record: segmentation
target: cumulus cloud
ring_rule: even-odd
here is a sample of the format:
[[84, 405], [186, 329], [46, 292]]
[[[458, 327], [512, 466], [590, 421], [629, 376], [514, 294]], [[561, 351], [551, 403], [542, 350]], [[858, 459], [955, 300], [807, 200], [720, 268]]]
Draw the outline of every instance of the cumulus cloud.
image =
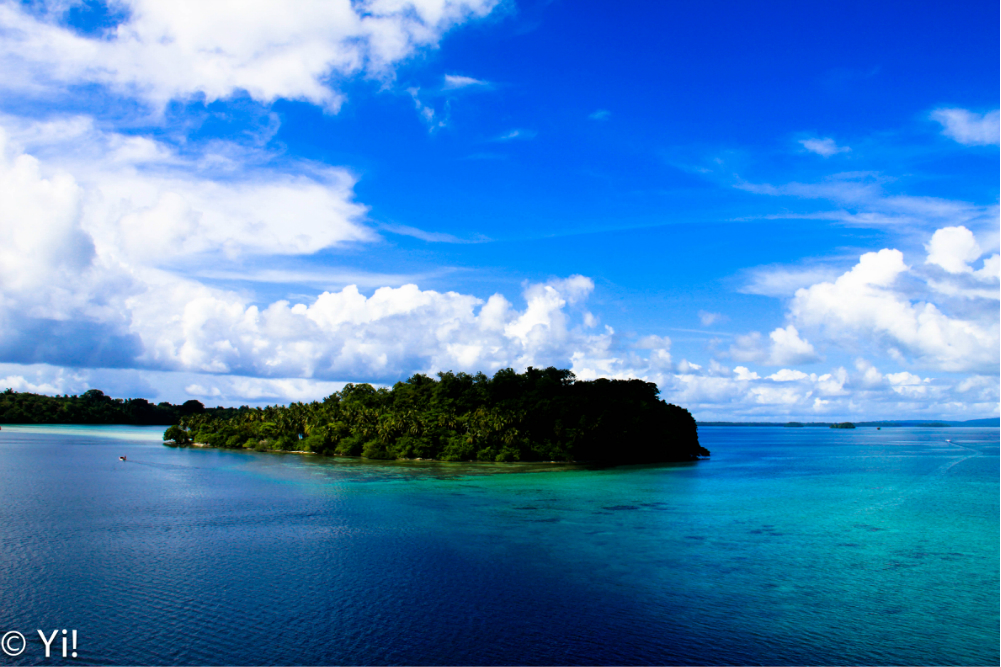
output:
[[[212, 288], [170, 268], [171, 258], [199, 253], [205, 257], [261, 253], [307, 254], [338, 242], [368, 238], [371, 234], [356, 219], [362, 211], [350, 201], [350, 188], [333, 179], [282, 180], [281, 174], [266, 174], [278, 183], [184, 179], [168, 155], [153, 172], [138, 168], [136, 160], [125, 160], [121, 168], [103, 161], [71, 174], [6, 144], [0, 174], [0, 359], [26, 364], [41, 363], [82, 367], [126, 367], [273, 378], [306, 378], [324, 380], [398, 378], [420, 369], [493, 370], [507, 366], [567, 364], [573, 352], [606, 346], [611, 333], [587, 334], [581, 308], [595, 285], [583, 275], [524, 287], [525, 308], [519, 310], [498, 293], [485, 301], [469, 294], [423, 290], [414, 285], [383, 287], [366, 297], [354, 285], [300, 302], [255, 303], [251, 295]], [[205, 383], [188, 383], [192, 393], [204, 393]], [[292, 218], [296, 211], [309, 221]]]
[[[832, 282], [823, 282], [797, 291], [790, 304], [789, 315], [798, 326], [820, 331], [831, 341], [867, 340], [881, 346], [891, 355], [908, 356], [924, 366], [947, 371], [997, 373], [999, 361], [999, 330], [996, 306], [982, 310], [974, 317], [950, 316], [933, 302], [912, 300], [900, 284], [905, 277], [916, 277], [899, 250], [884, 249], [862, 255], [857, 265]], [[954, 249], [959, 246], [963, 257], [968, 257], [968, 247], [948, 241], [955, 235], [949, 232], [928, 246], [939, 251], [949, 247], [950, 253], [934, 255], [956, 270]]]
[[[294, 165], [298, 173], [261, 167], [250, 169], [233, 166], [221, 144], [194, 157], [183, 157], [169, 147], [148, 139], [101, 131], [88, 119], [74, 118], [34, 124], [7, 119], [7, 129], [0, 128], [7, 183], [13, 184], [27, 178], [40, 187], [59, 187], [65, 205], [60, 216], [83, 229], [116, 260], [160, 264], [185, 255], [215, 253], [233, 257], [248, 254], [287, 255], [312, 253], [334, 245], [375, 240], [376, 236], [364, 223], [366, 208], [353, 201], [354, 176], [348, 170], [304, 163]], [[38, 216], [51, 217], [55, 210], [40, 201], [8, 201], [7, 218], [29, 228]], [[70, 191], [76, 194], [72, 204], [65, 203]], [[267, 156], [245, 155], [249, 162]]]
[[361, 74], [378, 77], [390, 77], [392, 68], [423, 48], [434, 47], [448, 30], [463, 22], [488, 15], [498, 0], [294, 0], [236, 5], [179, 0], [121, 0], [114, 5], [125, 19], [102, 35], [84, 36], [65, 24], [69, 3], [0, 3], [0, 80], [5, 87], [29, 92], [87, 84], [99, 84], [160, 107], [168, 101], [200, 95], [210, 102], [244, 91], [257, 101], [269, 102], [279, 98], [304, 100], [336, 111], [344, 98], [331, 84], [339, 77]]
[[[82, 368], [129, 368], [278, 379], [297, 378], [327, 381], [393, 379], [421, 370], [495, 370], [499, 367], [579, 363], [582, 371], [620, 372], [624, 362], [611, 352], [616, 342], [612, 329], [592, 333], [598, 321], [584, 306], [595, 284], [583, 275], [525, 285], [521, 309], [498, 293], [485, 300], [469, 294], [423, 290], [412, 284], [379, 288], [367, 296], [353, 285], [299, 301], [259, 303], [252, 294], [209, 287], [176, 263], [223, 264], [229, 258], [302, 256], [332, 245], [374, 239], [374, 234], [363, 224], [364, 208], [352, 202], [352, 180], [347, 173], [307, 167], [305, 176], [292, 177], [267, 167], [214, 174], [206, 157], [184, 158], [166, 146], [99, 131], [90, 122], [70, 121], [17, 126], [3, 138], [0, 167], [0, 360], [22, 364], [48, 364]], [[663, 338], [649, 354], [658, 368], [670, 367], [669, 340]], [[212, 397], [211, 384], [195, 380], [184, 385], [191, 393]], [[40, 160], [25, 149], [51, 157]]]
[[765, 377], [744, 366], [728, 369], [717, 364], [714, 373], [697, 366], [683, 368], [681, 363], [674, 373], [660, 379], [662, 390], [667, 397], [689, 407], [701, 420], [778, 420], [827, 421], [883, 419], [905, 414], [917, 417], [962, 419], [998, 413], [999, 388], [996, 379], [978, 375], [963, 379], [921, 377], [908, 371], [883, 374], [865, 359], [858, 359], [854, 373], [839, 365], [824, 373], [811, 373], [785, 368]]
[[[182, 275], [145, 264], [146, 255], [132, 251], [125, 235], [112, 232], [126, 224], [132, 206], [118, 204], [119, 217], [88, 215], [89, 190], [64, 171], [47, 178], [36, 158], [24, 154], [8, 156], [0, 173], [0, 284], [3, 296], [0, 305], [0, 357], [6, 361], [88, 367], [126, 367], [271, 378], [306, 378], [324, 380], [398, 378], [419, 370], [493, 370], [508, 366], [567, 364], [575, 352], [607, 349], [612, 332], [589, 334], [581, 307], [595, 286], [583, 275], [524, 287], [525, 306], [519, 310], [498, 293], [485, 301], [472, 295], [419, 289], [416, 285], [380, 288], [366, 297], [354, 285], [299, 303], [256, 304], [249, 295], [209, 287]], [[189, 393], [205, 394], [207, 384], [201, 382], [188, 384]], [[222, 225], [222, 217], [209, 219], [209, 224]]]
[[[352, 201], [353, 178], [344, 170], [308, 169], [306, 175], [293, 176], [266, 168], [247, 173], [212, 174], [153, 141], [100, 132], [88, 123], [77, 120], [14, 127], [11, 135], [0, 128], [0, 353], [7, 361], [59, 363], [71, 366], [127, 367], [148, 348], [132, 305], [167, 290], [181, 291], [190, 283], [162, 269], [178, 262], [202, 261], [213, 263], [246, 256], [305, 255], [336, 244], [371, 240], [376, 237], [362, 222], [365, 209]], [[53, 153], [59, 157], [41, 160], [23, 149], [27, 143], [42, 154]]]
[[769, 336], [771, 340], [770, 363], [778, 365], [811, 363], [819, 359], [812, 345], [807, 341], [801, 338], [796, 328], [792, 324], [784, 328], [778, 328], [771, 332]]
[[960, 143], [967, 145], [997, 145], [1001, 140], [1001, 116], [997, 110], [983, 114], [977, 114], [961, 108], [943, 108], [932, 111], [931, 118], [942, 125], [942, 133]]
[[[768, 420], [833, 421], [895, 418], [901, 415], [933, 419], [964, 419], [998, 414], [999, 388], [996, 377], [975, 375], [957, 379], [926, 377], [907, 371], [883, 373], [861, 358], [852, 372], [839, 365], [823, 373], [808, 373], [786, 368], [764, 377], [746, 367], [728, 368], [712, 361], [712, 369], [683, 361], [672, 370], [657, 369], [645, 364], [630, 367], [624, 358], [608, 355], [610, 349], [599, 346], [580, 351], [583, 358], [605, 349], [605, 356], [592, 356], [589, 365], [602, 364], [609, 368], [609, 376], [639, 377], [658, 383], [665, 399], [687, 407], [699, 420]], [[318, 399], [342, 388], [346, 383], [305, 378], [264, 378], [189, 372], [167, 372], [144, 369], [68, 369], [44, 364], [26, 365], [0, 363], [0, 387], [10, 387], [18, 391], [78, 394], [95, 387], [117, 396], [140, 396], [155, 400], [182, 401], [194, 397], [210, 405], [260, 404]], [[589, 374], [580, 364], [574, 371], [582, 379]]]
[[[901, 251], [890, 248], [863, 254], [852, 268], [797, 288], [791, 296], [788, 287], [810, 277], [797, 269], [766, 267], [764, 275], [752, 272], [758, 284], [768, 285], [769, 272], [779, 274], [774, 283], [786, 289], [751, 290], [788, 298], [787, 326], [775, 329], [767, 338], [756, 332], [736, 336], [728, 354], [738, 363], [784, 367], [771, 375], [754, 379], [755, 371], [743, 365], [734, 369], [733, 384], [695, 371], [676, 369], [679, 376], [690, 376], [687, 387], [705, 386], [707, 404], [728, 400], [732, 410], [745, 409], [749, 400], [772, 406], [759, 413], [776, 410], [788, 400], [789, 414], [809, 408], [818, 414], [876, 414], [880, 408], [891, 414], [896, 404], [899, 414], [933, 414], [936, 401], [945, 415], [997, 414], [997, 377], [1001, 344], [997, 308], [1001, 262], [997, 253], [987, 254], [975, 235], [964, 226], [948, 226], [929, 234], [924, 262], [908, 264]], [[811, 340], [825, 347], [858, 353], [864, 349], [899, 366], [883, 374], [866, 359], [857, 358], [854, 373], [841, 368], [819, 376], [795, 367], [819, 361]], [[937, 379], [923, 376], [919, 371], [971, 374], [967, 377]]]
[[830, 138], [810, 138], [808, 139], [800, 140], [800, 144], [807, 150], [822, 156], [826, 158], [839, 153], [851, 152], [850, 148], [846, 146], [838, 146], [834, 140]]
[[784, 382], [797, 381], [805, 379], [810, 375], [798, 370], [783, 369], [767, 377], [777, 382]]
[[977, 270], [971, 265], [985, 253], [971, 231], [961, 226], [940, 229], [935, 232], [930, 241], [925, 247], [928, 253], [926, 263], [937, 265], [950, 274], [969, 274], [982, 282], [992, 282], [998, 278], [1001, 267], [1001, 257], [996, 253], [984, 260], [982, 268]]
[[925, 246], [928, 253], [926, 264], [936, 264], [948, 272], [953, 274], [973, 271], [969, 264], [977, 259], [982, 255], [982, 251], [973, 234], [965, 226], [941, 228], [934, 233], [929, 243]]
[[795, 326], [789, 325], [784, 328], [777, 328], [769, 334], [770, 342], [766, 344], [762, 339], [761, 334], [757, 332], [737, 336], [729, 351], [731, 357], [737, 361], [759, 363], [772, 366], [811, 363], [820, 359], [810, 342], [801, 338]]
[[[935, 416], [996, 414], [997, 386], [981, 379], [997, 373], [997, 314], [961, 317], [927, 301], [916, 301], [898, 282], [922, 279], [894, 249], [868, 254], [846, 274], [799, 289], [791, 300], [787, 323], [765, 336], [753, 333], [737, 339], [730, 357], [741, 365], [731, 369], [713, 359], [704, 364], [673, 360], [670, 338], [654, 335], [636, 340], [603, 326], [587, 308], [595, 283], [582, 275], [523, 285], [521, 299], [422, 289], [414, 283], [368, 290], [352, 285], [293, 300], [260, 301], [251, 293], [210, 287], [176, 263], [222, 264], [229, 258], [303, 256], [332, 245], [370, 241], [376, 236], [364, 223], [365, 208], [354, 202], [351, 174], [305, 164], [294, 177], [268, 163], [265, 155], [235, 162], [220, 146], [183, 154], [162, 143], [101, 131], [86, 119], [8, 125], [0, 163], [0, 361], [10, 387], [55, 393], [97, 387], [145, 396], [150, 387], [173, 387], [172, 401], [192, 395], [224, 403], [320, 398], [350, 380], [390, 382], [418, 371], [458, 370], [491, 372], [501, 367], [568, 366], [581, 378], [638, 377], [659, 383], [665, 398], [690, 407], [701, 418], [749, 418], [759, 415], [854, 417], [867, 411], [873, 417], [944, 409]], [[840, 367], [810, 375], [794, 366], [818, 361], [812, 340], [828, 345], [869, 339], [900, 356], [902, 367], [883, 374], [871, 368], [853, 374]], [[997, 260], [988, 257], [981, 269], [963, 229], [952, 229], [928, 240], [929, 272], [976, 281], [984, 271], [983, 290], [997, 285]], [[921, 377], [916, 367], [974, 373], [957, 381]], [[256, 187], [305, 219], [299, 221], [253, 196]], [[782, 367], [769, 375], [752, 366], [756, 364]]]

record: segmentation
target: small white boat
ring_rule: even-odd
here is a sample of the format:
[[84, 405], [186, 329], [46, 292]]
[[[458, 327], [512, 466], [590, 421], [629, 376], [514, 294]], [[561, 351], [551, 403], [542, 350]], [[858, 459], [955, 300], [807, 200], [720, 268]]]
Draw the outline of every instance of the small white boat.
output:
[[119, 459], [121, 461], [125, 461], [127, 460], [126, 456], [120, 456]]

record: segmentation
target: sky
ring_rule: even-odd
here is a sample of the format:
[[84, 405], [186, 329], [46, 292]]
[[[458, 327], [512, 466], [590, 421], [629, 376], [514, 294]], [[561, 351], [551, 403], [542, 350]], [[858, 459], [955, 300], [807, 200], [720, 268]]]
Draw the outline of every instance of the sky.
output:
[[319, 399], [353, 381], [388, 386], [413, 374], [554, 366], [571, 369], [579, 379], [638, 377], [658, 384], [664, 400], [685, 406], [701, 421], [968, 419], [999, 415], [999, 178], [999, 6], [992, 3], [850, 2], [697, 3], [486, 0], [169, 0], [0, 0], [0, 386], [57, 395], [99, 388], [112, 395], [215, 405], [259, 405]]

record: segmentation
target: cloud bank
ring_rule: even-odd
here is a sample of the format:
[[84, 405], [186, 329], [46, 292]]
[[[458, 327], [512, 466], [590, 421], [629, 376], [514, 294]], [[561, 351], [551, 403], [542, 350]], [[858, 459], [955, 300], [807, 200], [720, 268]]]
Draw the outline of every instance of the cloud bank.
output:
[[[700, 418], [830, 418], [892, 415], [977, 416], [997, 413], [999, 260], [964, 226], [943, 227], [929, 236], [924, 261], [907, 263], [902, 252], [891, 248], [864, 254], [849, 271], [799, 287], [789, 299], [785, 323], [766, 336], [753, 332], [739, 337], [723, 357], [739, 364], [730, 368], [714, 358], [706, 365], [673, 358], [671, 339], [656, 335], [636, 339], [600, 324], [588, 306], [595, 282], [578, 275], [525, 285], [517, 304], [500, 293], [484, 297], [459, 292], [427, 290], [413, 284], [380, 287], [367, 295], [354, 285], [295, 300], [260, 301], [252, 293], [211, 287], [177, 264], [197, 259], [212, 266], [234, 258], [304, 256], [331, 245], [373, 242], [379, 238], [364, 222], [365, 209], [353, 201], [353, 179], [347, 172], [299, 165], [296, 177], [268, 165], [245, 171], [208, 152], [188, 158], [157, 142], [101, 131], [84, 119], [7, 126], [0, 163], [0, 360], [7, 387], [54, 392], [79, 391], [96, 381], [105, 389], [166, 387], [213, 402], [254, 402], [319, 397], [348, 381], [393, 382], [415, 372], [479, 371], [552, 365], [569, 367], [580, 377], [638, 377], [659, 383], [666, 398], [692, 408]], [[854, 371], [838, 365], [819, 371], [827, 350], [850, 344], [858, 358]], [[253, 197], [255, 189], [269, 187], [267, 198], [298, 214], [286, 216]], [[866, 358], [895, 358], [898, 368], [879, 372]]]

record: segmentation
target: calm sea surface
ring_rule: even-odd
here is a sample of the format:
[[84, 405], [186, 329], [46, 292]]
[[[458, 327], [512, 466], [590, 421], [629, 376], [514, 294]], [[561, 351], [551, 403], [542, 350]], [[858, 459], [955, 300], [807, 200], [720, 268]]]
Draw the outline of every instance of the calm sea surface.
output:
[[[159, 444], [162, 428], [4, 426], [0, 434], [0, 631], [19, 630], [28, 644], [17, 659], [0, 654], [0, 664], [645, 664], [994, 664], [999, 662], [999, 432], [998, 428], [915, 429], [700, 428], [700, 437], [713, 459], [692, 464], [591, 470], [557, 466], [370, 463], [302, 456], [167, 448]], [[47, 660], [38, 631], [78, 630], [78, 658], [63, 658], [60, 633]]]

